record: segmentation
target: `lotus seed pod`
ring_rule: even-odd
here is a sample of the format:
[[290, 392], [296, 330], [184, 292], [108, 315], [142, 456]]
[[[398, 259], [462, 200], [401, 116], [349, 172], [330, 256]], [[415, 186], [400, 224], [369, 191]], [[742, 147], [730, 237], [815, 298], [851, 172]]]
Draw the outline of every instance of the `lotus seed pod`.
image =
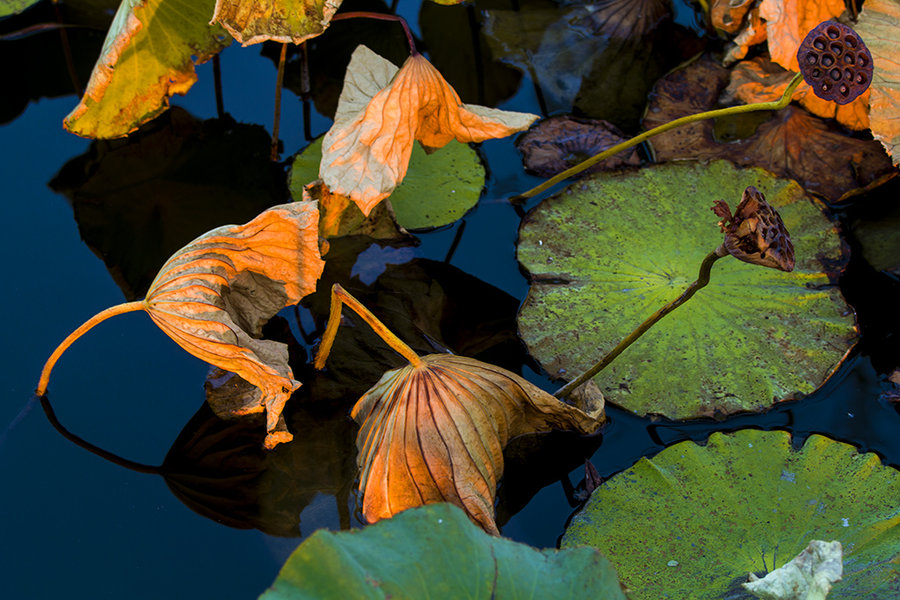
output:
[[794, 268], [794, 249], [788, 232], [779, 214], [765, 199], [762, 193], [753, 186], [748, 186], [745, 191], [733, 217], [726, 202], [718, 200], [711, 209], [723, 219], [719, 223], [721, 230], [725, 233], [724, 246], [728, 253], [742, 261], [789, 272]]
[[801, 43], [797, 55], [800, 71], [804, 79], [811, 87], [816, 95], [826, 100], [831, 100], [839, 104], [846, 104], [854, 100], [868, 88], [872, 80], [873, 72], [873, 63], [872, 56], [862, 40], [850, 27], [838, 22], [830, 20], [821, 23], [810, 31]]

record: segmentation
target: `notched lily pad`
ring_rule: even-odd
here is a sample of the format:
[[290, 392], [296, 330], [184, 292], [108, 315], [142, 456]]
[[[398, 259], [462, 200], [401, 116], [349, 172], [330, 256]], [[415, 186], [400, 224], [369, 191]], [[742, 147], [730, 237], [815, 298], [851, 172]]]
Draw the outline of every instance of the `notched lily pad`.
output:
[[790, 561], [813, 540], [838, 540], [844, 549], [843, 580], [835, 584], [828, 599], [894, 597], [900, 588], [900, 515], [896, 504], [900, 493], [900, 475], [872, 453], [859, 454], [854, 447], [817, 435], [810, 436], [799, 451], [794, 449], [788, 432], [744, 430], [731, 434], [713, 433], [704, 447], [690, 441], [679, 443], [607, 480], [593, 494], [585, 509], [574, 517], [562, 540], [562, 548], [587, 544], [596, 547], [613, 561], [633, 600], [668, 598], [716, 599], [746, 597], [739, 588], [750, 572], [760, 576]]
[[357, 532], [336, 533], [318, 532], [298, 547], [285, 564], [273, 585], [259, 600], [294, 600], [300, 598], [467, 598], [488, 600], [494, 598], [562, 597], [576, 599], [626, 600], [611, 564], [593, 548], [540, 551], [523, 544], [487, 535], [469, 521], [461, 510], [448, 504], [437, 504], [410, 510]]
[[840, 238], [831, 223], [795, 182], [777, 179], [760, 169], [741, 170], [722, 160], [708, 164], [684, 163], [657, 166], [625, 174], [598, 174], [541, 203], [528, 215], [519, 233], [518, 260], [530, 273], [532, 286], [519, 315], [519, 330], [531, 353], [552, 376], [571, 379], [589, 368], [652, 313], [676, 297], [696, 278], [700, 262], [723, 241], [710, 206], [718, 199], [737, 200], [747, 186], [754, 185], [780, 213], [795, 245], [795, 271], [787, 273], [726, 259], [714, 265], [711, 283], [676, 312], [664, 318], [594, 378], [608, 401], [640, 415], [660, 414], [676, 420], [766, 409], [775, 402], [815, 390], [839, 363], [856, 337], [853, 313], [831, 281], [844, 257]]
[[[453, 141], [428, 155], [418, 143], [413, 146], [409, 167], [404, 179], [389, 197], [396, 221], [402, 228], [413, 229], [437, 227], [455, 222], [477, 203], [485, 182], [486, 173], [477, 152], [466, 144]], [[303, 186], [318, 179], [322, 148], [322, 138], [318, 138], [295, 157], [291, 172], [291, 191], [294, 198], [300, 201]]]

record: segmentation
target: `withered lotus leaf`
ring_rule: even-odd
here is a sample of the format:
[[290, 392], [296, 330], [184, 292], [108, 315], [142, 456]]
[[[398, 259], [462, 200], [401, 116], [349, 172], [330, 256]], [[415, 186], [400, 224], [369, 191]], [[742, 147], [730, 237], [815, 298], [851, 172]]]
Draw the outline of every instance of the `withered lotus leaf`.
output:
[[298, 44], [322, 33], [329, 25], [332, 17], [340, 6], [342, 0], [216, 0], [214, 12], [211, 22], [220, 24], [238, 41], [245, 45], [259, 43], [267, 40]]
[[759, 6], [759, 15], [766, 23], [769, 53], [773, 61], [786, 69], [797, 72], [798, 63], [796, 54], [802, 40], [810, 30], [823, 21], [840, 16], [846, 9], [845, 0], [762, 0]]
[[490, 533], [498, 534], [493, 508], [497, 484], [504, 468], [503, 449], [508, 440], [518, 435], [557, 428], [589, 433], [596, 431], [602, 423], [602, 415], [591, 415], [564, 403], [518, 376], [501, 368], [469, 358], [448, 354], [433, 354], [421, 357], [421, 362], [387, 372], [355, 405], [351, 415], [362, 425], [357, 440], [364, 517], [370, 522], [389, 517], [408, 508], [439, 502], [450, 502], [463, 508], [472, 520]]
[[[180, 346], [198, 358], [238, 375], [258, 389], [253, 401], [229, 409], [213, 406], [220, 416], [238, 417], [246, 414], [266, 412], [266, 444], [267, 449], [292, 439], [282, 416], [284, 404], [300, 383], [294, 380], [288, 362], [287, 347], [282, 343], [258, 339], [263, 324], [283, 307], [294, 304], [313, 291], [324, 266], [318, 247], [318, 212], [314, 202], [297, 202], [270, 208], [245, 225], [220, 227], [201, 236], [174, 254], [164, 265], [151, 285], [146, 299], [104, 311], [104, 317], [130, 310], [145, 310], [159, 327]], [[52, 368], [59, 356], [76, 338], [102, 319], [99, 314], [67, 338], [46, 362], [37, 391], [41, 396], [46, 390]]]
[[455, 91], [422, 54], [412, 54], [400, 69], [361, 44], [354, 52], [348, 67], [333, 126], [325, 136], [319, 175], [332, 192], [351, 197], [365, 216], [383, 199], [389, 196], [405, 176], [414, 142], [418, 141], [427, 149], [441, 148], [454, 139], [462, 142], [477, 142], [506, 136], [525, 129], [538, 117], [534, 115], [463, 104]]

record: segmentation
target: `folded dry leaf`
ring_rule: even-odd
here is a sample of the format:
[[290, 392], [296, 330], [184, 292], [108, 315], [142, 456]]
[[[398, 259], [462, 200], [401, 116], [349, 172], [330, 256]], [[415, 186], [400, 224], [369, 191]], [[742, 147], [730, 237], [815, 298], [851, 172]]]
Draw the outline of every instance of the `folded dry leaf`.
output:
[[314, 202], [296, 202], [270, 208], [245, 225], [220, 227], [201, 236], [174, 254], [164, 265], [152, 284], [145, 300], [109, 309], [89, 321], [66, 339], [46, 362], [37, 391], [39, 395], [45, 393], [53, 365], [65, 349], [79, 336], [106, 317], [131, 310], [145, 310], [159, 327], [179, 345], [194, 356], [237, 375], [254, 386], [257, 392], [249, 401], [239, 406], [213, 407], [223, 418], [265, 412], [267, 436], [264, 444], [269, 448], [292, 439], [281, 413], [292, 392], [301, 385], [293, 377], [288, 362], [287, 347], [282, 343], [258, 339], [263, 324], [283, 307], [294, 304], [313, 291], [324, 266], [318, 247], [318, 212]]
[[410, 56], [400, 69], [364, 46], [358, 46], [351, 57], [333, 126], [325, 136], [319, 175], [332, 192], [351, 197], [365, 216], [395, 189], [405, 176], [414, 142], [419, 141], [425, 148], [440, 148], [455, 139], [461, 142], [477, 142], [506, 136], [527, 128], [538, 116], [463, 104], [455, 91], [421, 53]]
[[474, 359], [447, 354], [433, 354], [421, 358], [420, 365], [410, 365], [390, 371], [358, 401], [351, 414], [362, 425], [357, 439], [361, 472], [360, 489], [363, 493], [363, 515], [370, 522], [389, 517], [408, 508], [438, 502], [450, 502], [463, 508], [472, 520], [490, 533], [498, 534], [493, 511], [496, 488], [504, 468], [503, 447], [515, 436], [558, 428], [588, 433], [596, 431], [603, 422], [602, 402], [596, 414], [590, 415], [558, 399], [509, 371]]

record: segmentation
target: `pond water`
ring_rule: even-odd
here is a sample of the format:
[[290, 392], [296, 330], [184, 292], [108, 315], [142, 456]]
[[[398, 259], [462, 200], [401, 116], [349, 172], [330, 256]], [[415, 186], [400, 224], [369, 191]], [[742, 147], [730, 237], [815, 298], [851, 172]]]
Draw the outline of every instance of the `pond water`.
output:
[[[254, 598], [270, 585], [291, 549], [318, 527], [360, 526], [355, 500], [346, 487], [353, 479], [353, 428], [345, 414], [353, 399], [334, 410], [315, 402], [296, 409], [295, 418], [317, 433], [286, 463], [272, 465], [255, 455], [253, 466], [295, 478], [278, 498], [262, 501], [228, 470], [241, 448], [226, 441], [247, 431], [222, 429], [204, 409], [207, 365], [182, 351], [142, 314], [123, 315], [96, 328], [71, 348], [54, 371], [49, 394], [60, 421], [83, 439], [140, 464], [165, 466], [154, 474], [135, 471], [96, 456], [62, 438], [30, 398], [45, 358], [62, 338], [97, 311], [141, 294], [168, 253], [214, 225], [244, 221], [266, 206], [287, 201], [282, 167], [260, 166], [248, 182], [228, 179], [234, 165], [214, 150], [242, 148], [241, 158], [264, 166], [271, 123], [277, 47], [229, 47], [221, 55], [224, 106], [235, 122], [257, 125], [249, 130], [228, 122], [203, 129], [181, 111], [160, 119], [159, 131], [189, 131], [209, 139], [179, 167], [165, 162], [185, 141], [177, 136], [119, 163], [101, 165], [91, 158], [109, 149], [65, 132], [60, 123], [78, 100], [64, 91], [68, 80], [57, 31], [46, 31], [19, 41], [0, 41], [5, 68], [2, 139], [3, 254], [8, 258], [0, 304], [5, 317], [0, 414], [0, 540], [0, 598]], [[611, 406], [609, 427], [593, 439], [555, 433], [512, 444], [499, 496], [498, 517], [503, 535], [541, 547], [554, 547], [574, 509], [566, 493], [583, 478], [586, 457], [605, 478], [675, 442], [744, 427], [788, 429], [800, 440], [815, 431], [878, 453], [889, 464], [900, 467], [900, 412], [883, 394], [889, 389], [885, 374], [898, 365], [898, 281], [869, 267], [856, 251], [839, 285], [857, 310], [863, 334], [857, 348], [823, 388], [803, 400], [781, 404], [767, 413], [737, 416], [723, 421], [669, 422], [639, 418]], [[541, 181], [524, 174], [511, 138], [479, 145], [488, 170], [487, 186], [479, 204], [463, 220], [441, 230], [419, 233], [415, 247], [351, 249], [348, 271], [362, 292], [383, 272], [409, 279], [434, 279], [457, 296], [445, 329], [491, 314], [500, 359], [549, 391], [557, 387], [509, 341], [516, 307], [529, 291], [515, 258], [515, 242], [523, 208], [506, 200]], [[548, 115], [582, 110], [567, 81], [542, 82], [539, 70], [523, 74], [503, 65], [456, 65], [445, 57], [441, 70], [477, 74], [465, 100]], [[442, 8], [415, 2], [400, 1], [395, 8], [408, 19], [426, 51], [441, 45], [438, 9], [469, 27], [483, 22], [483, 9], [515, 10], [517, 4], [494, 2], [490, 6]], [[330, 126], [330, 119], [287, 89], [281, 107], [282, 157], [287, 159]], [[199, 83], [172, 103], [199, 121], [217, 117], [211, 65], [199, 66]], [[314, 346], [314, 329], [322, 324], [306, 305], [298, 311], [283, 310], [280, 335], [293, 334], [299, 362]], [[846, 224], [860, 215], [875, 219], [898, 189], [894, 184], [835, 212]], [[707, 43], [696, 37], [694, 12], [679, 4], [678, 23], [665, 34], [680, 41], [687, 56]], [[40, 5], [25, 15], [0, 23], [2, 33], [55, 18], [51, 9]], [[75, 63], [99, 51], [102, 31], [72, 32], [79, 45]], [[610, 111], [621, 128], [634, 131], [639, 113]], [[330, 455], [319, 471], [301, 463], [317, 450]], [[384, 284], [371, 298], [397, 298], [405, 288]], [[16, 85], [36, 92], [26, 106], [12, 97]], [[368, 24], [366, 36], [388, 38], [383, 25]], [[678, 62], [671, 57], [653, 64], [659, 75]], [[231, 193], [209, 183], [219, 178], [230, 181]], [[196, 440], [216, 440], [215, 453]]]

